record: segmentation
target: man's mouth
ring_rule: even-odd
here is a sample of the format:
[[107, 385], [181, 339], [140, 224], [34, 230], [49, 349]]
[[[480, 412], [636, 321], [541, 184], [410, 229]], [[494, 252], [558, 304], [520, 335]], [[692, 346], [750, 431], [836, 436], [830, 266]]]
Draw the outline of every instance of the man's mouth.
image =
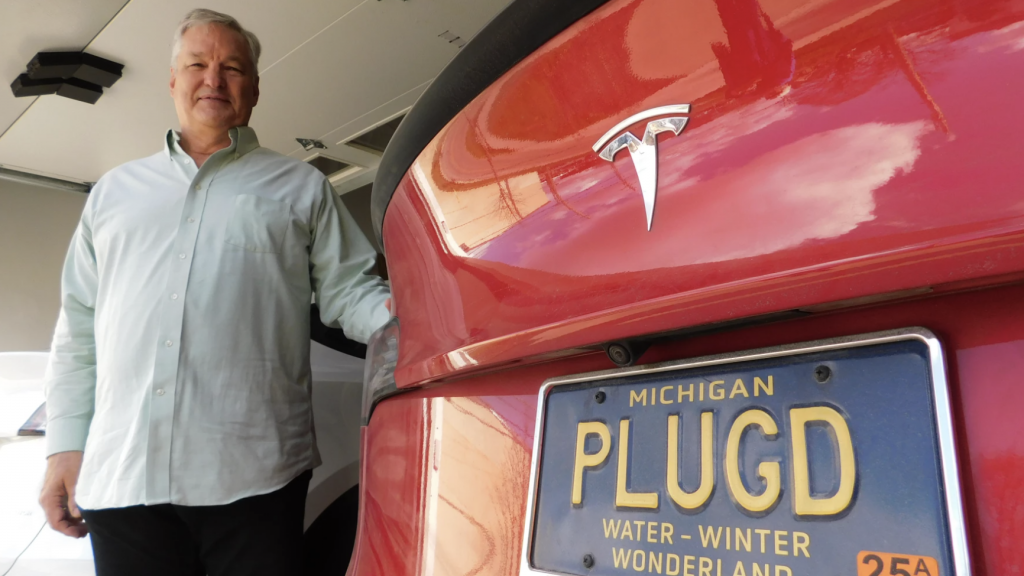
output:
[[205, 95], [198, 98], [200, 100], [205, 100], [218, 102], [229, 103], [229, 99], [225, 97], [216, 95]]

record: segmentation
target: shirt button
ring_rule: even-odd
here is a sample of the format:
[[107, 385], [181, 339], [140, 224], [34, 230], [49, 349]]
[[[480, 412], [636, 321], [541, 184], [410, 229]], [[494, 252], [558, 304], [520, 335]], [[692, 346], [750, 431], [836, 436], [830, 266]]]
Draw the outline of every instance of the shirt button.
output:
[[177, 300], [178, 298], [178, 294], [174, 293], [171, 295], [171, 299], [173, 300]]
[[186, 258], [186, 254], [185, 253], [181, 253], [178, 255], [179, 259], [184, 259]]
[[202, 187], [202, 185], [200, 184], [198, 184], [194, 187], [196, 191], [200, 191]]
[[186, 158], [184, 162], [185, 162], [185, 164], [189, 165], [193, 162], [192, 161], [190, 158]]
[[171, 347], [173, 346], [173, 342], [171, 340], [167, 340], [165, 343], [166, 348], [167, 347]]
[[155, 390], [156, 395], [161, 396], [163, 396], [165, 393], [164, 389], [160, 388], [159, 388]]
[[195, 219], [191, 217], [189, 217], [187, 221], [190, 223], [194, 223], [195, 221]]

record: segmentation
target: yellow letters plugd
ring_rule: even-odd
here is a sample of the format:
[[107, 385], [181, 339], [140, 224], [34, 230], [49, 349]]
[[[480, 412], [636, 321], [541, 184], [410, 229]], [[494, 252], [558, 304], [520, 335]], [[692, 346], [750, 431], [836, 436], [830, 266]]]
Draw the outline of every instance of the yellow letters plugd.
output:
[[[598, 466], [604, 462], [610, 452], [610, 432], [606, 424], [599, 422], [579, 422], [578, 426], [572, 492], [572, 504], [582, 504], [582, 482], [584, 469]], [[597, 452], [593, 454], [584, 453], [587, 435], [596, 434], [601, 439], [601, 446]]]
[[701, 414], [700, 484], [694, 492], [686, 492], [680, 487], [678, 475], [679, 463], [679, 451], [678, 447], [679, 435], [679, 416], [674, 414], [668, 417], [668, 449], [667, 472], [667, 487], [669, 496], [676, 504], [685, 509], [692, 510], [697, 509], [704, 505], [710, 496], [714, 487], [713, 450], [714, 427], [713, 422], [713, 412], [707, 410]]
[[773, 436], [778, 434], [778, 427], [771, 415], [761, 409], [750, 409], [740, 414], [734, 422], [728, 434], [725, 467], [727, 485], [732, 496], [741, 507], [752, 512], [762, 512], [771, 508], [779, 497], [781, 488], [780, 465], [776, 462], [761, 462], [758, 466], [758, 474], [765, 479], [767, 486], [762, 494], [755, 496], [749, 493], [744, 486], [739, 470], [739, 446], [745, 429], [750, 426], [760, 426], [763, 436]]
[[[852, 441], [848, 426], [844, 417], [835, 409], [824, 406], [790, 409], [790, 419], [793, 459], [793, 473], [794, 491], [793, 500], [794, 512], [799, 515], [833, 515], [842, 512], [850, 505], [856, 481], [856, 471]], [[838, 449], [840, 469], [840, 479], [838, 491], [832, 496], [824, 498], [812, 498], [810, 491], [809, 466], [806, 439], [806, 425], [811, 422], [824, 422], [832, 428]]]

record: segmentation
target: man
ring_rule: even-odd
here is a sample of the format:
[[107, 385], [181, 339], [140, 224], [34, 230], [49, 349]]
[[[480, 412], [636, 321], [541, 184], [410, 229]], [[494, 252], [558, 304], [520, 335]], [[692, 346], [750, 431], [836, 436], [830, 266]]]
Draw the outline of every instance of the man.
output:
[[325, 178], [309, 165], [260, 147], [248, 121], [259, 96], [257, 39], [229, 15], [194, 9], [180, 24], [175, 36], [169, 85], [182, 131], [166, 133], [162, 152], [112, 169], [93, 188], [69, 250], [62, 281], [62, 309], [54, 338], [47, 378], [48, 468], [40, 500], [52, 528], [76, 538], [91, 532], [98, 575], [168, 575], [299, 574], [304, 502], [312, 467], [319, 465], [310, 406], [309, 307], [314, 294], [324, 323], [342, 327], [350, 337], [362, 341], [387, 320], [388, 287], [369, 272], [376, 256]]

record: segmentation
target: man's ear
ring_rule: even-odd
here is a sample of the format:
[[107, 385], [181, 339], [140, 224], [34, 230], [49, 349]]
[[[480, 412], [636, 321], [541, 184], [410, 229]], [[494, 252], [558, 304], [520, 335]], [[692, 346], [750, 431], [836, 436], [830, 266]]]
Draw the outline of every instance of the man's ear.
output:
[[254, 108], [258, 101], [260, 93], [259, 86], [260, 77], [257, 75], [255, 78], [253, 85], [254, 100], [253, 104]]
[[176, 69], [172, 66], [170, 70], [169, 91], [173, 98], [173, 91], [175, 86], [176, 78]]

